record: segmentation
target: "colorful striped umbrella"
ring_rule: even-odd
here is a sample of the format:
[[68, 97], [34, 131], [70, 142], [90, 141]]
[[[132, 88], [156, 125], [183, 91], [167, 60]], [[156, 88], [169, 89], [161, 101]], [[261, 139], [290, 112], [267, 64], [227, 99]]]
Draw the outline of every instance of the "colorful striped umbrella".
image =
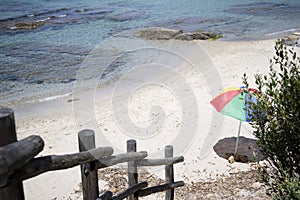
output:
[[241, 122], [247, 122], [251, 121], [251, 117], [252, 116], [248, 115], [252, 113], [249, 102], [250, 103], [251, 102], [255, 104], [257, 103], [257, 99], [258, 91], [255, 89], [251, 88], [245, 89], [245, 87], [232, 87], [225, 90], [220, 94], [210, 101], [210, 103], [214, 106], [217, 111], [223, 114], [237, 119], [240, 120], [238, 135], [235, 151], [234, 153], [236, 154], [238, 142], [238, 140], [240, 133], [241, 126]]

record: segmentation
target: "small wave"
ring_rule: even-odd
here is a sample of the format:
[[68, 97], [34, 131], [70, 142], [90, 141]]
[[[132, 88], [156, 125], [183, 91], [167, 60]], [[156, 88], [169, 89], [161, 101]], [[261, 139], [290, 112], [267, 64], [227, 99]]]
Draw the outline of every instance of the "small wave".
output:
[[38, 22], [43, 22], [47, 21], [51, 19], [51, 17], [47, 17], [47, 18], [35, 21]]
[[73, 94], [71, 93], [66, 93], [68, 94], [58, 95], [52, 96], [44, 98], [38, 100], [39, 102], [43, 102], [53, 100], [62, 98], [67, 97]]
[[14, 17], [8, 17], [0, 18], [0, 22], [4, 22], [11, 21], [19, 20], [29, 18], [41, 16], [44, 16], [58, 13], [63, 12], [67, 12], [71, 10], [72, 9], [64, 8], [61, 8], [57, 9], [51, 10], [39, 12], [29, 14], [13, 16]]
[[67, 14], [63, 14], [56, 17], [61, 18], [68, 16], [67, 15]]
[[266, 36], [271, 36], [278, 35], [283, 33], [294, 32], [300, 29], [300, 28], [291, 28], [293, 29], [289, 29], [281, 31], [274, 32], [266, 34]]
[[70, 96], [71, 95], [73, 94], [71, 93], [66, 93], [68, 94], [58, 95], [52, 96], [39, 99], [35, 100], [27, 101], [27, 103], [31, 104], [29, 103], [42, 102], [50, 101], [52, 100], [59, 99]]

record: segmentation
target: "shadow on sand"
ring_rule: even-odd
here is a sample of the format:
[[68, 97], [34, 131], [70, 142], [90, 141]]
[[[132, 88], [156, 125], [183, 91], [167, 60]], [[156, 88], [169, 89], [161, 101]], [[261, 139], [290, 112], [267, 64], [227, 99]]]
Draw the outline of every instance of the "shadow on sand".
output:
[[240, 162], [246, 163], [249, 162], [257, 162], [263, 160], [265, 157], [264, 153], [261, 151], [257, 144], [257, 140], [255, 139], [247, 138], [243, 136], [239, 137], [239, 142], [236, 155], [235, 156], [234, 155], [234, 151], [236, 143], [237, 137], [235, 137], [225, 138], [220, 140], [215, 144], [213, 148], [217, 155], [225, 159], [227, 159], [231, 156], [233, 156], [235, 161]]

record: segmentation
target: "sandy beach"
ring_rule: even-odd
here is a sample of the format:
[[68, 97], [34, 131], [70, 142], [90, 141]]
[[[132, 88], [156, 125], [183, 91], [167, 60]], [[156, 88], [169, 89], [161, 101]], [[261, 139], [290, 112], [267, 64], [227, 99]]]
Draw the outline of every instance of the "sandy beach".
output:
[[[253, 75], [257, 73], [267, 73], [269, 65], [269, 60], [273, 57], [275, 40], [228, 42], [227, 41], [201, 41], [191, 42], [175, 41], [166, 45], [167, 51], [159, 51], [157, 57], [148, 65], [143, 65], [125, 74], [119, 82], [100, 88], [95, 88], [85, 92], [78, 92], [79, 82], [74, 88], [73, 96], [24, 107], [14, 109], [19, 140], [30, 135], [39, 135], [45, 140], [45, 147], [40, 155], [63, 154], [78, 152], [77, 134], [82, 129], [93, 129], [96, 133], [96, 146], [113, 146], [115, 155], [126, 151], [126, 140], [133, 138], [137, 140], [138, 150], [147, 150], [149, 157], [156, 158], [163, 156], [164, 145], [173, 144], [175, 156], [184, 156], [185, 162], [175, 165], [176, 180], [183, 180], [187, 183], [214, 180], [220, 176], [227, 176], [232, 172], [246, 171], [251, 168], [251, 164], [237, 163], [229, 164], [227, 160], [219, 157], [214, 151], [212, 147], [218, 140], [228, 137], [237, 137], [238, 121], [232, 118], [223, 116], [215, 111], [209, 103], [211, 99], [225, 88], [233, 86], [242, 86], [242, 76], [245, 71], [249, 78], [250, 86], [255, 87]], [[80, 170], [78, 166], [71, 169], [45, 173], [29, 180], [24, 181], [26, 199], [77, 199], [81, 198], [80, 187]], [[241, 135], [250, 138], [254, 138], [250, 124], [242, 123]], [[148, 172], [163, 178], [163, 168], [151, 168]], [[101, 185], [106, 185], [102, 180]]]

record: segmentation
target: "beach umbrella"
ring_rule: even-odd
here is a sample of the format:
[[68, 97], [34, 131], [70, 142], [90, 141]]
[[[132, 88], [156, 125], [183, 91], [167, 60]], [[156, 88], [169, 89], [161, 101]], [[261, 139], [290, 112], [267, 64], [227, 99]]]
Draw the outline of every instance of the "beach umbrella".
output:
[[226, 89], [220, 94], [214, 98], [210, 101], [211, 105], [213, 105], [217, 111], [227, 116], [229, 116], [239, 120], [239, 125], [237, 141], [236, 142], [234, 154], [236, 154], [238, 145], [239, 135], [240, 137], [241, 126], [241, 122], [250, 122], [251, 120], [251, 116], [252, 110], [250, 106], [250, 102], [256, 104], [257, 104], [257, 100], [258, 90], [251, 88], [246, 89], [245, 87], [232, 87]]

